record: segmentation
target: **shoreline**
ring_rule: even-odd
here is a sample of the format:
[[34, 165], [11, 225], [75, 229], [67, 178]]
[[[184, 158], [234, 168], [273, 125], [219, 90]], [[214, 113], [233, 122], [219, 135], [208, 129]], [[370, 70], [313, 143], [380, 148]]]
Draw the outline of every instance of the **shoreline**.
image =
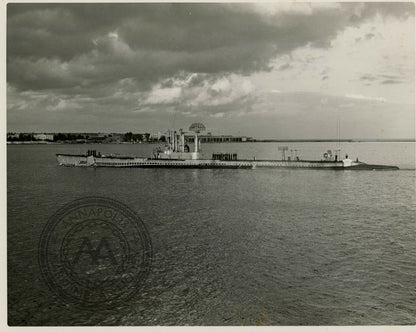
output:
[[[342, 140], [326, 139], [263, 139], [259, 139], [255, 140], [242, 142], [206, 142], [203, 144], [222, 144], [237, 143], [241, 144], [250, 143], [317, 143], [322, 142], [335, 143], [339, 142], [344, 143], [415, 143], [416, 139], [346, 139]], [[72, 145], [95, 144], [115, 144], [113, 145], [130, 144], [132, 145], [137, 144], [160, 144], [165, 142], [144, 142], [140, 143], [120, 142], [105, 142], [107, 143], [99, 142], [56, 142], [34, 141], [6, 141], [7, 145]]]

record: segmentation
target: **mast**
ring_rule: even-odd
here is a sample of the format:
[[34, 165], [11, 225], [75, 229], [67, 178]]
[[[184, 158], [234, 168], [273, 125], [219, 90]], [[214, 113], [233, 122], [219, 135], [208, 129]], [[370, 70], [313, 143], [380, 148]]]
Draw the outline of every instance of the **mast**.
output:
[[195, 137], [194, 142], [195, 140], [194, 144], [195, 142], [195, 152], [198, 153], [198, 134], [199, 133], [195, 132]]
[[337, 130], [338, 134], [338, 149], [340, 149], [340, 120], [338, 117], [338, 126]]
[[337, 150], [338, 160], [342, 160], [341, 154], [340, 141], [340, 114], [338, 109], [337, 127], [337, 141], [338, 148]]
[[195, 153], [198, 153], [199, 151], [199, 146], [198, 133], [199, 133], [206, 130], [205, 126], [201, 123], [193, 123], [189, 128], [189, 130], [194, 132], [195, 134]]

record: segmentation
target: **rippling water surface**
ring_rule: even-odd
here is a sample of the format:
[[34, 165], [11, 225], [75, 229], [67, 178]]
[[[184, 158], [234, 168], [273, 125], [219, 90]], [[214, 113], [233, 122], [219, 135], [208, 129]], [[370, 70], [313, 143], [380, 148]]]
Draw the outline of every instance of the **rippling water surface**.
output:
[[[123, 154], [148, 155], [155, 145], [64, 145], [8, 146], [8, 312], [10, 325], [374, 325], [416, 324], [415, 159], [415, 143], [342, 143], [343, 152], [366, 162], [398, 165], [401, 171], [347, 171], [283, 169], [231, 170], [71, 168], [57, 166], [54, 153], [65, 152], [75, 153], [94, 148], [104, 153], [117, 152]], [[40, 275], [37, 256], [37, 247], [42, 229], [53, 213], [68, 202], [86, 196], [104, 196], [121, 201], [142, 217], [152, 240], [154, 257], [151, 273], [137, 295], [128, 302], [109, 310], [88, 312], [62, 302], [51, 294]], [[237, 152], [241, 157], [278, 158], [277, 143], [204, 144], [205, 152]], [[304, 158], [318, 159], [327, 148], [337, 148], [326, 143], [296, 143], [289, 146]]]

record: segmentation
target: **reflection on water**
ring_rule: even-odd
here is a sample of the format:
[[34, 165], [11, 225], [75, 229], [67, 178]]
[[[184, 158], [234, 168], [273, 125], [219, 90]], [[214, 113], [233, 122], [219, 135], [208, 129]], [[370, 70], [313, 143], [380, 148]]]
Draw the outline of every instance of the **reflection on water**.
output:
[[[345, 172], [279, 169], [245, 170], [139, 169], [88, 169], [59, 167], [53, 154], [63, 152], [80, 152], [93, 148], [104, 153], [116, 152], [135, 155], [150, 155], [153, 145], [94, 145], [8, 146], [8, 298], [9, 324], [14, 325], [344, 325], [415, 324], [415, 298], [414, 277], [416, 273], [415, 214], [415, 171]], [[76, 198], [92, 195], [114, 198], [129, 206], [141, 216], [151, 236], [154, 254], [152, 270], [145, 284], [131, 300], [111, 310], [86, 312], [73, 305], [66, 305], [52, 295], [41, 278], [37, 262], [37, 246], [43, 226], [56, 210]], [[414, 143], [342, 143], [350, 156], [371, 163], [391, 164], [414, 170]], [[205, 152], [237, 152], [241, 157], [278, 158], [277, 143], [235, 144], [204, 144]], [[297, 143], [290, 146], [302, 151], [304, 158], [317, 159], [329, 148], [327, 143]]]

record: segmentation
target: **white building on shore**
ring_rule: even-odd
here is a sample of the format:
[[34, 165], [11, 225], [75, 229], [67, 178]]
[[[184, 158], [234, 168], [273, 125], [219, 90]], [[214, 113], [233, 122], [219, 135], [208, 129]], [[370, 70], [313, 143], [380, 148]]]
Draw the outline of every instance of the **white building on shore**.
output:
[[54, 139], [54, 135], [52, 134], [47, 134], [41, 133], [43, 134], [33, 134], [33, 138], [39, 140], [44, 140], [53, 141]]

